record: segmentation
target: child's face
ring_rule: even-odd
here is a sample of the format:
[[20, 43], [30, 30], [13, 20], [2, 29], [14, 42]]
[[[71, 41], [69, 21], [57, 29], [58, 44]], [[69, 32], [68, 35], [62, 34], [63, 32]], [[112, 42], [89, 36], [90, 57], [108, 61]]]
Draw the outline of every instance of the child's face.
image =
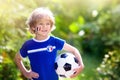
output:
[[42, 19], [44, 20], [40, 20], [37, 24], [35, 28], [35, 32], [36, 36], [37, 34], [41, 36], [45, 36], [44, 37], [49, 35], [49, 34], [51, 31], [51, 22], [48, 20]]

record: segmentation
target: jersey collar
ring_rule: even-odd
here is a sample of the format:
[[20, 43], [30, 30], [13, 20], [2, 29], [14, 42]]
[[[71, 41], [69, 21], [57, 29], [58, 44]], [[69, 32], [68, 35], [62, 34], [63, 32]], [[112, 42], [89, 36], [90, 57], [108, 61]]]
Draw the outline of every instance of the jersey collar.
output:
[[34, 38], [33, 37], [33, 41], [38, 42], [44, 42], [48, 40], [49, 40], [50, 36], [49, 35], [46, 39], [42, 40], [38, 40]]

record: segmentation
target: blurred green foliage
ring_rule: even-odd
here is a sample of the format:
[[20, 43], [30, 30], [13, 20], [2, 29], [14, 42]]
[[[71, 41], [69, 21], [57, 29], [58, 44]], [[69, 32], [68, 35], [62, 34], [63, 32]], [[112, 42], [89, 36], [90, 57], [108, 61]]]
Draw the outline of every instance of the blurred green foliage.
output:
[[[120, 22], [119, 24], [120, 18], [120, 1], [118, 0], [86, 0], [88, 1], [82, 0], [65, 0], [67, 1], [59, 0], [28, 0], [23, 0], [0, 0], [0, 53], [0, 80], [25, 80], [25, 79], [21, 74], [14, 62], [14, 58], [15, 54], [19, 49], [25, 40], [26, 40], [32, 37], [28, 30], [27, 32], [27, 27], [25, 23], [32, 10], [38, 7], [42, 6], [49, 7], [55, 15], [56, 25], [55, 23], [56, 29], [51, 33], [54, 35], [62, 38], [72, 45], [78, 48], [84, 58], [83, 59], [85, 65], [85, 69], [81, 75], [73, 79], [74, 80], [80, 80], [78, 79], [87, 80], [118, 80], [120, 77], [119, 78], [120, 66], [120, 55], [119, 57], [120, 49], [119, 51], [120, 45]], [[25, 65], [28, 66], [27, 62]], [[98, 61], [99, 63], [96, 62]], [[98, 64], [93, 64], [96, 63]]]
[[107, 53], [103, 59], [102, 63], [101, 63], [100, 67], [97, 68], [97, 72], [98, 71], [100, 75], [99, 74], [99, 79], [108, 80], [119, 80], [120, 78], [119, 74], [120, 70], [119, 65], [120, 67], [120, 55], [119, 54], [120, 50], [116, 50], [108, 52], [108, 55]]

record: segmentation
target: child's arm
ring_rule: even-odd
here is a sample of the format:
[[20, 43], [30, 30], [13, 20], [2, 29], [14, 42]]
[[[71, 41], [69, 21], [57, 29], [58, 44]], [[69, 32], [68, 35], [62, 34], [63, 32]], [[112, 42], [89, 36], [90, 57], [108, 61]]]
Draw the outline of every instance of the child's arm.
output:
[[65, 42], [63, 49], [72, 53], [74, 54], [72, 55], [76, 55], [74, 56], [78, 59], [80, 67], [76, 69], [75, 68], [76, 73], [70, 77], [72, 78], [76, 76], [83, 70], [84, 66], [81, 56], [78, 50], [74, 47], [66, 43]]
[[25, 67], [24, 64], [23, 64], [21, 55], [18, 53], [15, 55], [15, 62], [22, 73], [26, 78], [30, 79], [34, 78], [38, 78], [40, 76], [36, 73], [31, 71], [32, 70], [28, 71]]

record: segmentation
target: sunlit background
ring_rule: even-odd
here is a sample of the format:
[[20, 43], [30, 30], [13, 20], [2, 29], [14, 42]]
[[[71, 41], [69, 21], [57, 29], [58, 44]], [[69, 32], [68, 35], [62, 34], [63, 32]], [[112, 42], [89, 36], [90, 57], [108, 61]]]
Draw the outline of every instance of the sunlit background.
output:
[[[120, 50], [120, 0], [0, 0], [0, 80], [27, 80], [20, 72], [14, 62], [14, 57], [16, 52], [18, 52], [20, 48], [24, 41], [32, 37], [31, 33], [27, 30], [27, 26], [25, 23], [32, 10], [33, 10], [38, 7], [48, 7], [54, 14], [56, 23], [55, 24], [56, 27], [52, 34], [66, 40], [68, 43], [78, 48], [81, 53], [85, 67], [85, 68], [81, 74], [76, 77], [72, 79], [68, 79], [60, 78], [60, 80], [120, 80], [120, 75], [119, 77], [120, 69], [120, 54], [119, 56]], [[24, 59], [24, 63], [28, 69], [29, 68], [29, 64], [28, 59]]]

